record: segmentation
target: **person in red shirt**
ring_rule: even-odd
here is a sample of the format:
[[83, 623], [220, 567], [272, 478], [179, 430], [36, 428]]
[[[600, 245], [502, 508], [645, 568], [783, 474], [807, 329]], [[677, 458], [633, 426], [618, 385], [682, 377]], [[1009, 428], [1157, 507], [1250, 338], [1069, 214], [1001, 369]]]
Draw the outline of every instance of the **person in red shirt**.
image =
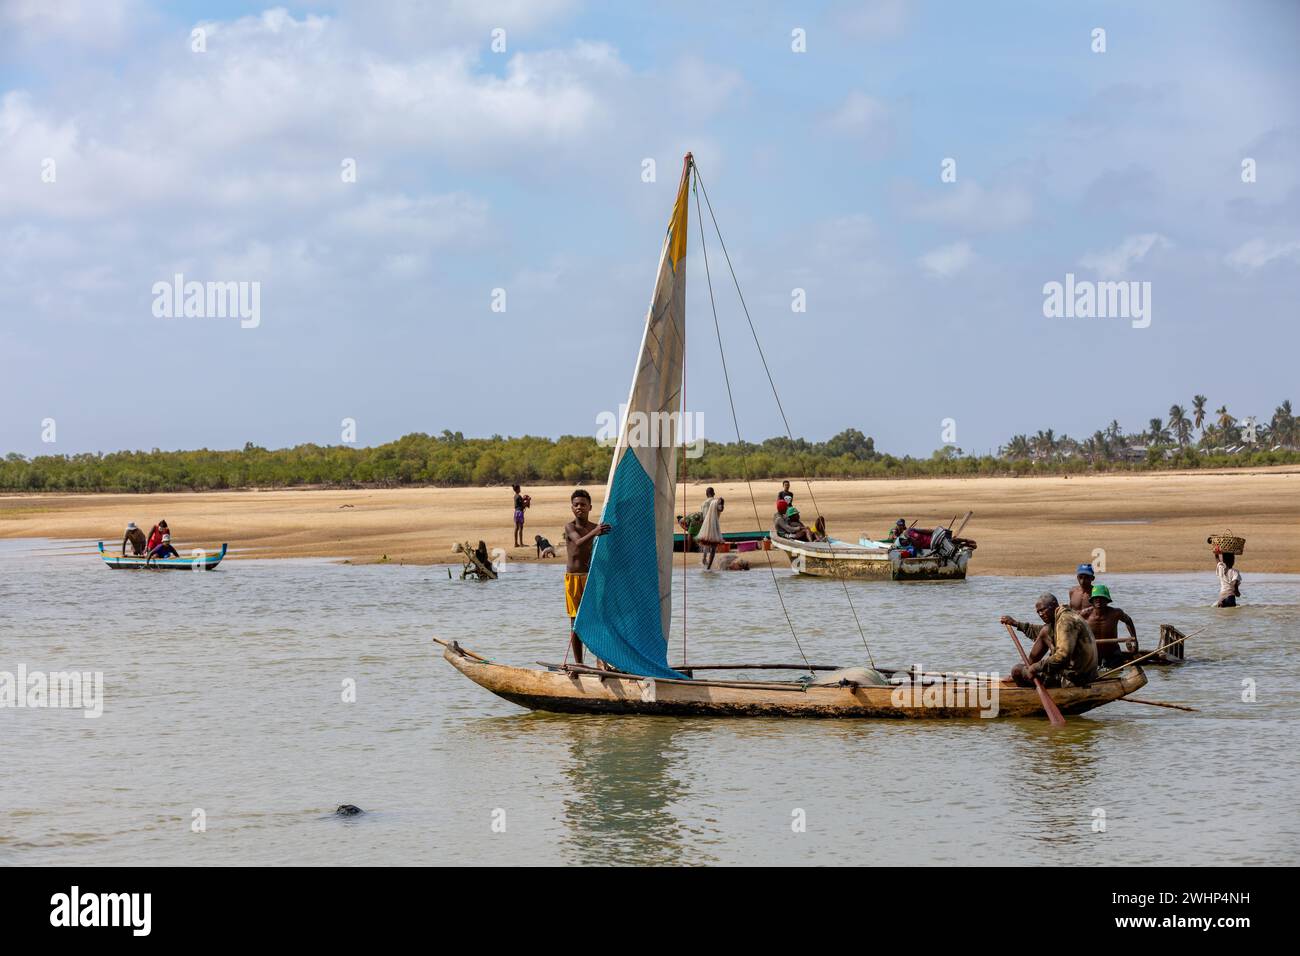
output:
[[162, 543], [163, 536], [170, 533], [168, 525], [165, 519], [159, 521], [151, 530], [148, 540], [146, 551], [151, 551]]

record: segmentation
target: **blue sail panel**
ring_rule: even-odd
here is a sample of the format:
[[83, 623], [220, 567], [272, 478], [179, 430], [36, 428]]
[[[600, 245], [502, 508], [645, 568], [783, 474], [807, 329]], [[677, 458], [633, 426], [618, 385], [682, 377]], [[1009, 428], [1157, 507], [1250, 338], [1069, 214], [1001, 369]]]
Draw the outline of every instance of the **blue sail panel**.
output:
[[596, 539], [589, 575], [574, 628], [581, 642], [601, 659], [617, 669], [636, 675], [672, 679], [687, 679], [667, 666], [667, 648], [660, 612], [660, 568], [656, 544], [655, 485], [634, 453], [624, 453], [616, 468], [600, 520], [613, 526], [609, 533]]

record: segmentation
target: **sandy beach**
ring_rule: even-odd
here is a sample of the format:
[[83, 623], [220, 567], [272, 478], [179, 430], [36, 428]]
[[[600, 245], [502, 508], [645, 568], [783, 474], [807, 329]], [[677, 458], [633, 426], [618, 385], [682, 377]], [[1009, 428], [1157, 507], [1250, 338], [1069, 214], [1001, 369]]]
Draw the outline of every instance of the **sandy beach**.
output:
[[[854, 541], [863, 530], [881, 534], [901, 515], [922, 525], [947, 524], [954, 515], [975, 512], [964, 534], [979, 541], [971, 574], [1033, 574], [1077, 565], [1102, 548], [1109, 571], [1186, 571], [1212, 568], [1205, 535], [1228, 528], [1249, 540], [1241, 566], [1245, 571], [1300, 572], [1300, 467], [1243, 471], [1169, 473], [1051, 478], [990, 478], [812, 482], [791, 484], [805, 521], [825, 513], [832, 535]], [[128, 519], [146, 528], [166, 517], [182, 550], [231, 543], [231, 557], [326, 557], [361, 562], [454, 563], [453, 542], [484, 539], [492, 548], [505, 548], [511, 560], [534, 560], [534, 548], [512, 549], [511, 491], [509, 487], [357, 490], [302, 490], [140, 495], [0, 495], [0, 538], [100, 539], [116, 550]], [[744, 482], [714, 485], [728, 504], [723, 520], [724, 531], [747, 530], [769, 520], [778, 485], [766, 480], [752, 486], [760, 523]], [[569, 486], [529, 486], [533, 504], [527, 513], [526, 541], [539, 532], [557, 544], [569, 514]], [[703, 497], [703, 485], [690, 485], [685, 498], [694, 509]], [[598, 511], [604, 488], [591, 487]]]

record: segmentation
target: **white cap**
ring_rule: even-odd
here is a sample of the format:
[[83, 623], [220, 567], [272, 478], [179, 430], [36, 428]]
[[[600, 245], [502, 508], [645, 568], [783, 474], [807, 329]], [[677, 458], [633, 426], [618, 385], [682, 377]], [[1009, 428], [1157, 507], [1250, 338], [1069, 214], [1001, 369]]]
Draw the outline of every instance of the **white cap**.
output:
[[170, 542], [171, 538], [170, 534], [164, 534], [162, 538], [163, 542]]
[[128, 522], [127, 530], [135, 530], [136, 526], [134, 522]]

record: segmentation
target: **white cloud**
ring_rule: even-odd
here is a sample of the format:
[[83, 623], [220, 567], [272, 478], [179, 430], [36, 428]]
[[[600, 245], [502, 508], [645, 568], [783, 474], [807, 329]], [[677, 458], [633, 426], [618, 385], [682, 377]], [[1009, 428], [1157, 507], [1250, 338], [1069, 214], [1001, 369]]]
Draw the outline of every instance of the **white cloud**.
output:
[[1033, 201], [1027, 189], [1015, 184], [986, 188], [970, 180], [960, 180], [954, 184], [941, 184], [935, 187], [938, 191], [915, 203], [911, 213], [917, 218], [969, 230], [986, 231], [999, 231], [1017, 227], [1029, 221], [1033, 211]]
[[480, 241], [486, 231], [487, 207], [485, 203], [465, 193], [410, 198], [404, 195], [376, 196], [356, 205], [339, 210], [332, 218], [331, 224], [342, 236], [381, 240], [389, 238], [406, 242], [416, 242], [425, 247]]
[[882, 101], [860, 91], [850, 91], [842, 103], [829, 118], [829, 124], [834, 130], [860, 136], [868, 136], [878, 132], [890, 123], [890, 109]]
[[1167, 247], [1171, 243], [1160, 233], [1145, 233], [1126, 237], [1119, 245], [1110, 249], [1086, 254], [1080, 260], [1081, 265], [1096, 272], [1103, 279], [1118, 278], [1126, 275], [1133, 266], [1144, 260], [1153, 249]]
[[1225, 262], [1243, 274], [1253, 273], [1272, 262], [1289, 260], [1295, 263], [1300, 263], [1300, 239], [1282, 242], [1272, 242], [1262, 239], [1253, 239], [1242, 244], [1225, 257]]
[[945, 279], [949, 278], [967, 269], [975, 259], [974, 253], [968, 242], [961, 241], [948, 245], [939, 247], [926, 253], [919, 258], [918, 263], [934, 276]]

